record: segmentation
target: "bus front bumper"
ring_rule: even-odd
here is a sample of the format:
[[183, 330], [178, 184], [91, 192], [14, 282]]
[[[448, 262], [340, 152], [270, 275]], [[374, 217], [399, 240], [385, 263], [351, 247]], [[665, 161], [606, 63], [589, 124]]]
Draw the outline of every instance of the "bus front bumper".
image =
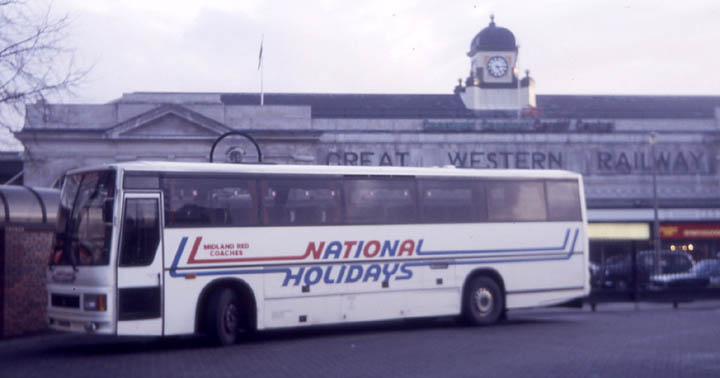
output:
[[54, 314], [49, 312], [47, 317], [48, 327], [54, 330], [66, 332], [96, 334], [114, 334], [114, 328], [111, 321], [100, 319], [94, 319], [94, 317], [89, 317], [87, 318], [75, 315], [65, 314]]
[[[47, 325], [50, 329], [67, 332], [95, 334], [115, 334], [115, 326], [112, 314], [114, 313], [113, 299], [106, 288], [95, 288], [73, 287], [62, 285], [48, 285]], [[102, 296], [102, 305], [97, 304]]]

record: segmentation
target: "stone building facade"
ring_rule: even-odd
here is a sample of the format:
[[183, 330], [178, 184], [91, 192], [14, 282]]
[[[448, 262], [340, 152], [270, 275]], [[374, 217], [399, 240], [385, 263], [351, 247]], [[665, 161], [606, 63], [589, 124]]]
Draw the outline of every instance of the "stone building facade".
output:
[[[526, 72], [523, 78], [516, 70], [518, 50], [513, 33], [492, 23], [473, 39], [469, 51], [471, 73], [448, 94], [265, 94], [263, 107], [258, 93], [129, 93], [110, 103], [61, 105], [41, 103], [28, 106], [25, 127], [15, 135], [25, 146], [25, 184], [33, 186], [50, 186], [69, 168], [126, 160], [208, 161], [211, 147], [218, 137], [230, 131], [245, 131], [259, 141], [265, 162], [296, 164], [384, 165], [403, 166], [454, 166], [464, 168], [566, 169], [584, 174], [595, 260], [619, 250], [650, 248], [654, 202], [653, 175], [656, 179], [664, 248], [689, 248], [698, 259], [716, 257], [720, 248], [720, 96], [613, 96], [535, 95], [535, 81]], [[255, 161], [254, 149], [243, 138], [230, 138], [217, 148], [214, 161]]]

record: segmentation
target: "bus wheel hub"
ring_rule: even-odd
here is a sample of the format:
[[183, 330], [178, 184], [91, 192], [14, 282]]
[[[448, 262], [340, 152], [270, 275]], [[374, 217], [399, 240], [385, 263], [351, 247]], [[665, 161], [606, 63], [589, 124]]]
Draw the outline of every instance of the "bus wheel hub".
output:
[[238, 310], [234, 303], [228, 304], [224, 313], [224, 323], [226, 332], [230, 333], [236, 331], [238, 324]]
[[488, 289], [483, 287], [476, 290], [474, 297], [474, 304], [477, 311], [482, 314], [486, 314], [492, 312], [493, 302], [493, 295]]

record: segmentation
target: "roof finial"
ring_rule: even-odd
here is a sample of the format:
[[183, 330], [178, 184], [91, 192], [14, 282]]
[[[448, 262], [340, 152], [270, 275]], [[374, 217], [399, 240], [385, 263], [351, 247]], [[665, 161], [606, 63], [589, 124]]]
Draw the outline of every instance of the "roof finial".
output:
[[494, 19], [495, 18], [494, 14], [492, 14], [490, 15], [491, 21], [490, 26], [495, 26]]

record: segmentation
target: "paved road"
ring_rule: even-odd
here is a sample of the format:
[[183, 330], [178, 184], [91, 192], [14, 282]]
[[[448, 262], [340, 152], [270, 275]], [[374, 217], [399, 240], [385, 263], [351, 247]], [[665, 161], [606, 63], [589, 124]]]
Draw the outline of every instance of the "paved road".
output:
[[292, 331], [263, 333], [232, 347], [218, 348], [207, 346], [202, 340], [190, 338], [153, 339], [93, 337], [52, 333], [0, 341], [0, 377], [156, 377], [512, 377], [720, 377], [720, 302], [699, 302], [681, 305], [676, 311], [668, 304], [616, 304], [600, 305], [594, 314], [587, 309], [545, 309], [513, 312], [502, 326], [471, 328], [458, 325], [450, 319], [443, 319]]

